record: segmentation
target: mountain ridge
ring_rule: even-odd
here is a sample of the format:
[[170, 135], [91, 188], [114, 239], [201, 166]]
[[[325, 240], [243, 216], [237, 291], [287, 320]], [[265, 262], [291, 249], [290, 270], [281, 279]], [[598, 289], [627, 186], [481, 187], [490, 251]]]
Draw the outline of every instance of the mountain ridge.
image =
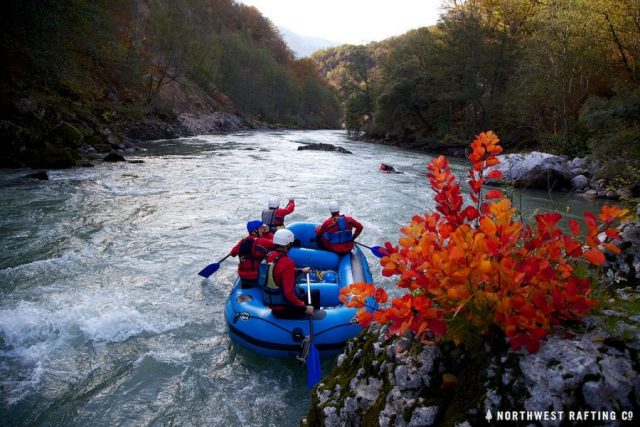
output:
[[279, 26], [277, 28], [281, 36], [285, 42], [294, 53], [296, 58], [305, 58], [310, 56], [315, 52], [319, 50], [344, 44], [344, 43], [329, 40], [317, 37], [301, 35], [285, 27]]

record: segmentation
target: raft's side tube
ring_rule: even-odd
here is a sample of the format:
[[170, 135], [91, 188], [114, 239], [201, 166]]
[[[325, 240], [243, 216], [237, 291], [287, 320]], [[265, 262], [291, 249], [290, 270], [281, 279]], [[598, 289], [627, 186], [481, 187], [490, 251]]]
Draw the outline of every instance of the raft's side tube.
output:
[[291, 248], [288, 253], [288, 255], [294, 262], [297, 268], [310, 267], [316, 270], [331, 270], [335, 271], [338, 270], [340, 260], [338, 254], [331, 252], [317, 249], [299, 248]]
[[349, 253], [352, 269], [353, 283], [360, 283], [367, 282], [360, 254], [356, 253]]
[[316, 224], [310, 223], [300, 222], [296, 222], [290, 224], [285, 227], [293, 232], [296, 240], [300, 241], [300, 247], [304, 248], [315, 249], [319, 249], [316, 240], [316, 234], [315, 230]]
[[360, 252], [352, 253], [347, 254], [341, 258], [339, 270], [340, 274], [339, 279], [339, 283], [340, 287], [346, 286], [352, 283], [365, 282], [369, 281], [364, 269]]

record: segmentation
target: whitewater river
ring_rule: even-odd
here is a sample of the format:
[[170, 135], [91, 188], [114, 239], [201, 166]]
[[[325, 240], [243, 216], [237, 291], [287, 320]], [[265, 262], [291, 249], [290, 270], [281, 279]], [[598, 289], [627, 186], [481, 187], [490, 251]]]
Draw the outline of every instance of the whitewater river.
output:
[[[365, 230], [359, 241], [371, 245], [397, 240], [400, 228], [415, 214], [434, 208], [425, 173], [428, 155], [378, 145], [350, 142], [341, 131], [246, 132], [146, 143], [143, 150], [129, 157], [145, 163], [99, 164], [95, 167], [49, 172], [50, 181], [22, 180], [27, 171], [0, 171], [0, 418], [2, 425], [169, 425], [274, 426], [297, 425], [309, 405], [304, 369], [297, 361], [265, 359], [233, 345], [228, 336], [223, 315], [224, 302], [232, 284], [237, 262], [230, 257], [208, 281], [195, 274], [203, 267], [222, 258], [245, 233], [245, 222], [258, 217], [270, 197], [295, 198], [297, 207], [287, 221], [319, 221], [328, 216], [327, 203], [334, 199], [341, 203], [343, 212], [362, 221]], [[591, 205], [563, 195], [527, 192], [515, 199], [525, 212], [554, 209], [574, 215]], [[345, 147], [354, 155], [296, 150], [304, 142], [323, 142]], [[392, 175], [378, 173], [379, 162], [387, 162], [405, 173]], [[374, 258], [368, 254], [375, 280], [391, 286], [391, 280], [382, 278]], [[467, 166], [460, 160], [452, 166], [461, 175]], [[330, 369], [332, 361], [323, 362], [324, 373]]]

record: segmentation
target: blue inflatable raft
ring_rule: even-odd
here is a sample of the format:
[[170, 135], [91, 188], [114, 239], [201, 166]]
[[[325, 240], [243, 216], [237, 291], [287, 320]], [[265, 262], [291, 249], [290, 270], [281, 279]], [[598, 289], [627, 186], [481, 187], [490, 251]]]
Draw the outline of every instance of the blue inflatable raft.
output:
[[[367, 260], [357, 245], [351, 253], [340, 256], [334, 253], [318, 249], [315, 239], [315, 224], [307, 223], [293, 223], [287, 227], [300, 243], [300, 247], [294, 247], [288, 252], [298, 268], [310, 267], [317, 273], [312, 275], [311, 288], [320, 290], [320, 310], [316, 310], [313, 319], [314, 343], [323, 358], [339, 354], [346, 342], [358, 334], [362, 329], [355, 319], [356, 309], [344, 306], [338, 299], [341, 288], [355, 282], [373, 282]], [[309, 335], [309, 319], [305, 316], [295, 319], [282, 319], [274, 317], [270, 308], [263, 303], [262, 289], [258, 287], [252, 288], [242, 288], [239, 278], [235, 283], [225, 305], [225, 315], [231, 339], [239, 345], [262, 355], [273, 357], [295, 357], [300, 355], [303, 338]], [[306, 290], [306, 275], [299, 275], [296, 284]]]

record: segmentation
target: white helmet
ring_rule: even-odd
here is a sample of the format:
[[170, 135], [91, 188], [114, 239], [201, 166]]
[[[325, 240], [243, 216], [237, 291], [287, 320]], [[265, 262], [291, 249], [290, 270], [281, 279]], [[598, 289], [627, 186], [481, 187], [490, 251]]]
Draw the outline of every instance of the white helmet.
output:
[[280, 203], [278, 199], [277, 198], [273, 198], [268, 200], [268, 208], [271, 209], [275, 209], [279, 207]]
[[273, 237], [273, 241], [276, 245], [285, 246], [289, 244], [294, 242], [294, 233], [287, 229], [280, 229], [275, 232]]
[[335, 201], [331, 201], [329, 204], [328, 208], [330, 212], [331, 213], [335, 213], [340, 211], [340, 205]]

